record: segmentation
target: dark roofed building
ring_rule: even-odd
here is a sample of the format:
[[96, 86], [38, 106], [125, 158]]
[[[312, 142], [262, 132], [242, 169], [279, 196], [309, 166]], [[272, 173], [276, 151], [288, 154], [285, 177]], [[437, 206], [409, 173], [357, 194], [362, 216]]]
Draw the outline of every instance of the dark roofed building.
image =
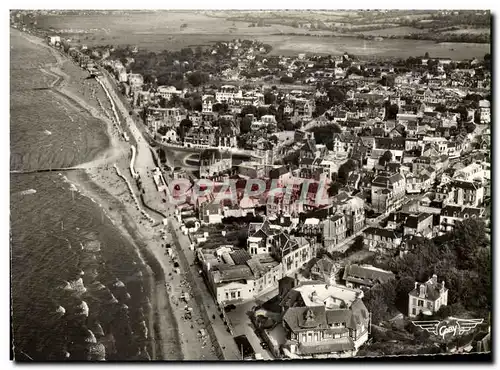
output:
[[446, 232], [451, 231], [456, 227], [457, 222], [461, 222], [467, 219], [476, 219], [483, 218], [485, 212], [484, 208], [471, 207], [451, 205], [447, 205], [442, 208], [440, 218], [439, 224], [439, 228], [441, 232]]
[[251, 257], [247, 251], [243, 249], [239, 249], [229, 254], [236, 265], [244, 265], [247, 261], [251, 259]]
[[284, 313], [282, 319], [286, 337], [282, 349], [287, 358], [326, 358], [351, 357], [355, 355], [360, 346], [368, 340], [368, 329], [370, 322], [369, 313], [362, 300], [362, 292], [339, 286], [331, 286], [312, 281], [298, 283], [299, 285], [287, 290], [285, 295], [281, 300]]
[[418, 214], [412, 214], [407, 216], [403, 226], [404, 226], [404, 235], [413, 235], [420, 236], [428, 238], [432, 238], [433, 234], [432, 230], [433, 226], [433, 215], [426, 213], [420, 213]]
[[371, 251], [375, 251], [386, 252], [397, 249], [401, 245], [402, 236], [400, 233], [394, 230], [390, 230], [377, 227], [370, 227], [363, 231], [364, 237], [364, 241], [365, 247]]
[[376, 268], [370, 265], [362, 265], [352, 264], [345, 267], [343, 278], [346, 282], [348, 287], [357, 288], [369, 288], [373, 287], [376, 283], [384, 283], [395, 278], [395, 275], [391, 272]]
[[405, 148], [405, 143], [406, 139], [403, 137], [396, 137], [390, 138], [379, 137], [375, 138], [375, 148], [377, 149], [394, 150], [404, 150]]

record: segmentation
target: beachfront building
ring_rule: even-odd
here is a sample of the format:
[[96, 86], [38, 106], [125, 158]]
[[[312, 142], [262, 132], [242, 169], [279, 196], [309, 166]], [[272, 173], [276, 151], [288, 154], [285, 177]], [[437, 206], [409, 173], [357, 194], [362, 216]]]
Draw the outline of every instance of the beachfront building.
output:
[[285, 276], [295, 276], [299, 270], [314, 257], [314, 249], [306, 239], [301, 237], [290, 237], [283, 227], [280, 231], [271, 225], [268, 219], [261, 223], [253, 223], [249, 235], [247, 249], [226, 248], [224, 253], [213, 249], [197, 249], [198, 259], [201, 263], [212, 293], [217, 302], [221, 305], [242, 303], [256, 298], [277, 288], [279, 280]]
[[490, 111], [490, 102], [487, 100], [481, 100], [479, 103], [480, 123], [483, 124], [488, 124], [491, 122]]
[[234, 248], [230, 246], [223, 246], [216, 249], [197, 249], [197, 256], [200, 261], [209, 284], [209, 287], [217, 303], [223, 306], [230, 304], [236, 304], [245, 302], [254, 299], [260, 295], [270, 291], [277, 287], [278, 282], [282, 276], [282, 265], [269, 255], [251, 256], [244, 250]]
[[144, 79], [142, 75], [137, 73], [129, 73], [127, 76], [129, 85], [131, 90], [130, 89], [131, 94], [133, 94], [142, 90], [142, 86], [144, 85]]
[[283, 339], [282, 350], [286, 358], [297, 359], [311, 359], [349, 357], [355, 356], [359, 348], [368, 340], [370, 320], [370, 315], [362, 300], [363, 296], [362, 291], [338, 285], [333, 285], [312, 281], [299, 282], [290, 278], [286, 278], [280, 284], [280, 304], [282, 308], [282, 323], [285, 335]]
[[182, 111], [178, 108], [163, 108], [153, 107], [149, 106], [146, 111], [146, 125], [148, 129], [151, 133], [156, 133], [159, 128], [163, 127], [176, 128], [180, 123], [183, 118]]
[[381, 172], [374, 179], [371, 186], [371, 195], [372, 205], [376, 212], [383, 213], [392, 212], [401, 206], [404, 200], [406, 189], [406, 183], [405, 179], [401, 174], [397, 173]]

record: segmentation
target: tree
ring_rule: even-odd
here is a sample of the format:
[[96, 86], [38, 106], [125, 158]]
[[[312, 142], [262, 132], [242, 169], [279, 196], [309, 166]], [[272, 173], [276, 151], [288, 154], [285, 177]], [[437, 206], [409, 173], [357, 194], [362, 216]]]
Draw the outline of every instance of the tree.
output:
[[247, 133], [251, 131], [251, 126], [252, 122], [251, 118], [247, 117], [243, 117], [240, 124], [240, 132], [243, 134]]
[[200, 71], [196, 71], [191, 73], [190, 73], [187, 78], [188, 81], [192, 86], [197, 87], [208, 82], [209, 80], [208, 74], [205, 73]]
[[354, 242], [350, 248], [353, 252], [359, 251], [363, 250], [364, 246], [364, 239], [362, 235], [360, 235], [355, 238]]
[[274, 104], [276, 100], [276, 96], [271, 92], [269, 91], [264, 94], [264, 103], [267, 104], [265, 105]]
[[379, 164], [383, 166], [384, 166], [389, 162], [392, 160], [392, 152], [388, 150], [389, 151], [384, 152], [384, 153], [379, 159]]
[[330, 102], [335, 103], [342, 103], [345, 99], [345, 94], [344, 90], [336, 86], [333, 87], [329, 89], [327, 94], [330, 101]]
[[437, 112], [444, 113], [446, 113], [447, 110], [446, 106], [441, 103], [439, 103], [435, 108], [434, 110]]
[[429, 70], [434, 70], [432, 69], [436, 68], [439, 63], [439, 61], [435, 59], [430, 59], [429, 61], [428, 59], [427, 65]]
[[179, 126], [179, 137], [183, 140], [192, 127], [193, 125], [192, 121], [186, 118], [182, 120]]
[[470, 122], [466, 122], [465, 124], [465, 128], [468, 134], [469, 134], [475, 131], [476, 125], [474, 123]]
[[187, 59], [191, 58], [193, 55], [193, 50], [190, 48], [183, 48], [180, 53], [184, 60]]
[[384, 75], [378, 83], [382, 85], [383, 86], [389, 87], [393, 87], [395, 82], [395, 77], [392, 75]]
[[386, 119], [388, 120], [392, 120], [396, 119], [397, 115], [399, 111], [399, 106], [396, 104], [392, 104], [392, 105], [388, 103], [386, 109]]
[[284, 76], [280, 78], [280, 82], [284, 84], [293, 84], [295, 81], [296, 80], [292, 77], [286, 76]]
[[335, 196], [338, 194], [339, 190], [342, 186], [343, 185], [337, 182], [331, 182], [328, 189], [328, 195], [331, 196]]
[[480, 113], [479, 111], [475, 111], [474, 116], [474, 123], [477, 124], [481, 124]]
[[157, 132], [161, 135], [163, 136], [166, 135], [167, 131], [168, 133], [168, 128], [165, 126], [163, 126], [159, 128]]
[[165, 98], [161, 97], [160, 96], [159, 103], [160, 107], [162, 108], [166, 108], [167, 106], [167, 100]]
[[326, 126], [315, 127], [311, 130], [314, 134], [317, 144], [321, 144], [326, 145], [329, 150], [333, 150], [333, 136], [332, 134], [341, 132], [341, 128], [335, 124], [331, 124]]
[[222, 113], [220, 114], [226, 113], [229, 109], [228, 104], [226, 103], [215, 103], [212, 108], [213, 112], [218, 113]]
[[357, 162], [351, 159], [350, 159], [344, 163], [339, 167], [338, 174], [338, 181], [343, 184], [346, 184], [347, 182], [348, 177], [351, 172], [357, 169]]
[[202, 56], [203, 52], [203, 50], [201, 46], [196, 46], [195, 51], [195, 55], [198, 59], [199, 58]]
[[364, 297], [363, 300], [367, 309], [372, 315], [372, 323], [376, 325], [380, 325], [380, 322], [388, 318], [389, 307], [387, 306], [383, 290], [379, 286], [375, 286], [367, 292]]
[[241, 117], [246, 117], [246, 115], [251, 114], [256, 117], [257, 117], [258, 113], [258, 108], [252, 105], [247, 105], [243, 107], [240, 114]]
[[167, 104], [167, 108], [172, 108], [177, 107], [181, 105], [181, 99], [177, 94], [173, 94], [170, 100], [169, 100]]
[[455, 250], [458, 258], [458, 268], [475, 268], [475, 257], [479, 250], [488, 246], [489, 244], [486, 235], [485, 225], [483, 221], [478, 219], [467, 219], [461, 222], [456, 222], [453, 233], [447, 234], [447, 238], [444, 238], [445, 242], [450, 244], [451, 248]]
[[426, 59], [429, 59], [430, 57], [428, 52], [427, 51], [424, 55], [425, 60]]
[[346, 74], [348, 76], [352, 74], [359, 75], [361, 76], [362, 74], [361, 70], [357, 67], [354, 67], [352, 66], [348, 68]]
[[414, 335], [416, 345], [417, 344], [424, 344], [428, 343], [429, 337], [430, 337], [430, 333], [425, 330], [421, 329], [419, 330], [417, 330]]
[[199, 98], [197, 98], [192, 100], [191, 108], [192, 110], [201, 112], [202, 110], [202, 100]]
[[269, 109], [267, 107], [259, 106], [257, 110], [257, 117], [260, 119], [262, 116], [270, 114]]

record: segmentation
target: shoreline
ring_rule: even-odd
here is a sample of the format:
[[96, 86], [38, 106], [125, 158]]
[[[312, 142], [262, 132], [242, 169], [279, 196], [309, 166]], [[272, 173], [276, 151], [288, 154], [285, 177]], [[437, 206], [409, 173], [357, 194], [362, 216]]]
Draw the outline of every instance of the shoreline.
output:
[[[147, 297], [150, 303], [148, 320], [153, 360], [183, 360], [178, 322], [174, 319], [170, 302], [160, 295], [166, 296], [165, 292], [159, 291], [158, 284], [164, 288], [166, 272], [158, 258], [158, 255], [149, 249], [147, 239], [140, 230], [142, 221], [138, 220], [131, 209], [125, 204], [121, 204], [115, 196], [109, 192], [109, 186], [102, 186], [95, 180], [100, 171], [106, 168], [106, 163], [110, 168], [112, 160], [128, 159], [129, 148], [125, 148], [128, 144], [120, 141], [113, 122], [99, 111], [67, 88], [65, 85], [70, 77], [60, 68], [63, 63], [71, 63], [71, 61], [57, 51], [44, 44], [39, 38], [18, 31], [24, 38], [40, 47], [48, 48], [57, 61], [45, 66], [50, 72], [41, 67], [41, 71], [55, 78], [50, 87], [70, 102], [83, 108], [86, 112], [106, 125], [106, 135], [109, 141], [107, 145], [95, 159], [76, 166], [83, 169], [88, 181], [85, 180], [79, 171], [69, 171], [63, 174], [81, 191], [83, 195], [93, 200], [101, 209], [123, 236], [130, 242], [148, 274], [150, 291]], [[120, 184], [114, 189], [126, 188], [125, 183], [119, 178]], [[109, 181], [113, 181], [112, 174], [108, 174]], [[102, 196], [100, 192], [104, 192], [109, 196]], [[170, 315], [171, 320], [164, 320]], [[114, 202], [119, 206], [112, 206]]]
[[[160, 305], [161, 293], [157, 286], [164, 286], [165, 271], [155, 256], [148, 247], [148, 239], [141, 232], [137, 218], [141, 218], [140, 213], [133, 215], [133, 201], [125, 202], [119, 199], [95, 181], [95, 176], [102, 176], [95, 170], [72, 171], [66, 176], [81, 192], [85, 196], [94, 200], [108, 218], [133, 247], [137, 255], [142, 262], [144, 268], [147, 272], [150, 292], [147, 296], [150, 303], [148, 320], [150, 333], [151, 345], [155, 352], [154, 360], [182, 359], [182, 352], [177, 339], [179, 335], [178, 325], [173, 316], [172, 307], [168, 305]], [[162, 330], [159, 326], [160, 315], [172, 318], [167, 321], [173, 325]], [[165, 338], [165, 333], [171, 331], [173, 335]], [[121, 179], [116, 175], [116, 183], [122, 183]], [[126, 191], [123, 196], [131, 198]], [[119, 191], [119, 186], [115, 187]]]
[[[206, 336], [199, 335], [199, 330], [204, 329], [206, 324], [200, 309], [194, 301], [191, 305], [187, 299], [185, 308], [181, 298], [186, 293], [191, 293], [192, 288], [187, 277], [190, 271], [174, 268], [175, 262], [166, 252], [164, 242], [168, 239], [172, 243], [172, 236], [168, 234], [167, 228], [157, 221], [164, 218], [155, 217], [157, 222], [153, 224], [146, 220], [140, 210], [148, 210], [145, 199], [141, 199], [139, 208], [132, 198], [127, 182], [131, 183], [135, 196], [142, 196], [130, 173], [130, 145], [138, 139], [136, 169], [148, 178], [146, 170], [151, 156], [150, 149], [133, 122], [121, 109], [123, 102], [115, 100], [120, 98], [108, 79], [100, 81], [101, 88], [113, 102], [107, 109], [112, 110], [113, 104], [118, 104], [116, 108], [119, 121], [115, 123], [105, 114], [100, 114], [100, 110], [106, 111], [100, 103], [97, 109], [68, 88], [63, 91], [59, 90], [61, 94], [67, 93], [80, 106], [93, 116], [106, 124], [106, 131], [109, 141], [109, 146], [93, 160], [76, 166], [84, 171], [68, 171], [65, 175], [87, 196], [94, 200], [126, 239], [132, 244], [148, 271], [150, 282], [150, 308], [149, 331], [156, 354], [153, 360], [217, 360], [214, 346]], [[49, 49], [59, 63], [71, 62], [69, 58], [37, 39], [33, 42]], [[120, 129], [131, 131], [130, 143], [121, 140]], [[63, 70], [60, 75], [57, 67], [51, 67], [51, 74], [70, 78]], [[184, 318], [188, 306], [191, 313], [192, 319]], [[66, 81], [63, 77], [55, 81], [64, 86]], [[114, 167], [115, 163], [123, 176], [119, 177]], [[164, 230], [165, 237], [161, 237], [159, 226]], [[22, 34], [32, 39], [36, 36]]]

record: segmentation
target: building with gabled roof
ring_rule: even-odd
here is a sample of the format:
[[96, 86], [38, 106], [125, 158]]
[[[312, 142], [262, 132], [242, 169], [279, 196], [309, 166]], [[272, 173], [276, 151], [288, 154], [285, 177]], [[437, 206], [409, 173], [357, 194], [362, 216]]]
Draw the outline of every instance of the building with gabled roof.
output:
[[457, 222], [461, 222], [467, 219], [479, 219], [484, 217], [485, 212], [484, 208], [472, 207], [461, 206], [453, 205], [446, 205], [441, 209], [439, 229], [441, 233], [452, 231], [454, 229]]
[[402, 238], [402, 234], [395, 230], [386, 229], [377, 227], [369, 227], [363, 231], [364, 240], [364, 244], [366, 248], [370, 251], [375, 252], [390, 252], [396, 250], [401, 244]]
[[310, 266], [310, 279], [317, 281], [324, 282], [329, 285], [335, 285], [337, 278], [338, 273], [340, 270], [340, 264], [334, 261], [325, 254], [320, 258], [312, 258]]
[[280, 290], [281, 305], [283, 309], [283, 315], [282, 324], [285, 331], [285, 341], [282, 345], [282, 349], [286, 357], [298, 359], [351, 357], [355, 355], [360, 346], [368, 340], [368, 330], [370, 323], [370, 315], [362, 300], [363, 292], [338, 285], [327, 285], [314, 281], [293, 283], [291, 289]]
[[363, 289], [370, 288], [377, 284], [382, 284], [396, 278], [395, 277], [394, 273], [380, 269], [370, 265], [364, 265], [350, 264], [345, 267], [344, 272], [343, 278], [346, 282], [346, 286], [350, 288], [359, 288]]
[[448, 302], [448, 290], [445, 286], [444, 279], [440, 284], [438, 281], [437, 275], [434, 274], [427, 282], [423, 283], [415, 282], [415, 286], [413, 290], [409, 292], [408, 315], [410, 318], [418, 316], [421, 313], [425, 315], [431, 315], [438, 311], [441, 306], [446, 306]]
[[406, 191], [406, 182], [404, 177], [400, 173], [381, 172], [372, 180], [371, 193], [372, 206], [377, 212], [382, 213], [391, 212], [398, 208], [402, 205]]

